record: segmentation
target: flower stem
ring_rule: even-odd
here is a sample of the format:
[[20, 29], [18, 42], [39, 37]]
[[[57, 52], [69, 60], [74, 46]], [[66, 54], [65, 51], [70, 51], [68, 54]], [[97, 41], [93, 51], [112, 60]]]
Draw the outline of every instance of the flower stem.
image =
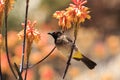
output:
[[18, 75], [18, 79], [21, 80], [23, 80], [22, 76], [16, 63], [14, 63], [14, 65]]
[[[0, 79], [3, 80], [3, 77], [2, 76], [1, 64], [0, 64], [0, 73], [1, 75], [0, 75]], [[1, 54], [0, 54], [0, 57], [1, 57]], [[1, 52], [0, 52], [1, 53]]]
[[23, 70], [24, 60], [25, 48], [26, 36], [26, 31], [27, 23], [28, 13], [29, 1], [30, 0], [26, 0], [26, 8], [25, 17], [25, 21], [24, 34], [23, 45], [22, 52], [22, 56], [20, 68], [20, 72], [22, 75]]
[[27, 58], [26, 65], [27, 63], [26, 68], [25, 76], [24, 80], [28, 79], [27, 78], [28, 69], [29, 59], [31, 51], [32, 42], [29, 41], [29, 39], [27, 39]]
[[74, 40], [73, 44], [71, 48], [70, 56], [69, 56], [65, 70], [63, 75], [63, 79], [64, 79], [69, 68], [71, 59], [72, 57], [73, 52], [75, 43], [76, 43], [77, 36], [78, 28], [78, 24], [76, 22], [74, 32]]
[[5, 47], [6, 51], [7, 59], [10, 69], [12, 72], [15, 78], [17, 79], [17, 77], [13, 69], [10, 59], [8, 49], [8, 45], [7, 40], [8, 42], [7, 35], [7, 31], [8, 33], [7, 29], [8, 25], [7, 26], [8, 16], [8, 10], [9, 0], [6, 0], [5, 3], [5, 11], [4, 9], [5, 13], [4, 16], [5, 14]]

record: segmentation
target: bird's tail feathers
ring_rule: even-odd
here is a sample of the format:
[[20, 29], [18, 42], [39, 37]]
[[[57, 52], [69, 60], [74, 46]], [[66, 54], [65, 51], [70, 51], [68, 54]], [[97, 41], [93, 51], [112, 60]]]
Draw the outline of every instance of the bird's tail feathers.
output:
[[85, 62], [85, 64], [89, 69], [93, 69], [97, 64], [88, 58], [83, 55], [81, 55], [83, 54], [78, 51], [77, 51], [73, 54], [72, 58], [78, 61], [80, 61], [81, 60], [84, 64]]

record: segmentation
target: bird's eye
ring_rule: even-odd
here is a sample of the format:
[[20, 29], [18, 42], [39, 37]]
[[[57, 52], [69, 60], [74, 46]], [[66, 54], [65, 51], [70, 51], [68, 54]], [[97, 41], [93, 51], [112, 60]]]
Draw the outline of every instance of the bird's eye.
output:
[[61, 33], [59, 32], [56, 34], [59, 36], [61, 36]]

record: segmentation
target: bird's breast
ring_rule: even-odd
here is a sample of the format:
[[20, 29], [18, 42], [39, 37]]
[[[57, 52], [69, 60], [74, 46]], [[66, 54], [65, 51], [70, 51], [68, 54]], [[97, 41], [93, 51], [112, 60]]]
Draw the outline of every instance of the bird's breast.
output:
[[65, 44], [58, 44], [60, 45], [56, 45], [57, 49], [66, 56], [70, 56], [69, 55], [71, 51], [71, 45]]

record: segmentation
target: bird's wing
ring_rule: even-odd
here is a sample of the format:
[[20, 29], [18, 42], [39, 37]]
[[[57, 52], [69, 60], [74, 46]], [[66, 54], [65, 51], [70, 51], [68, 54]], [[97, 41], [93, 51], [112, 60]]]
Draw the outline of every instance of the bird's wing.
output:
[[68, 37], [65, 38], [68, 40], [68, 41], [73, 43], [72, 39], [71, 39]]
[[[57, 39], [56, 44], [60, 44], [66, 46], [64, 45], [71, 47], [72, 47], [73, 43], [72, 39], [71, 39], [65, 35], [63, 35], [58, 38]], [[74, 45], [75, 52], [76, 51], [78, 51], [78, 49], [76, 45]]]
[[[68, 41], [72, 43], [73, 44], [72, 38], [71, 40], [69, 37], [66, 37]], [[78, 50], [78, 49], [76, 45], [74, 43], [74, 48], [77, 52]]]
[[[66, 42], [68, 42], [72, 47], [73, 43], [72, 39], [66, 36], [65, 40], [66, 38]], [[77, 52], [78, 50], [78, 49], [76, 45], [74, 43], [74, 48]]]
[[69, 41], [65, 35], [63, 35], [58, 38], [57, 39], [56, 43], [63, 44], [67, 44], [72, 42], [70, 41]]

